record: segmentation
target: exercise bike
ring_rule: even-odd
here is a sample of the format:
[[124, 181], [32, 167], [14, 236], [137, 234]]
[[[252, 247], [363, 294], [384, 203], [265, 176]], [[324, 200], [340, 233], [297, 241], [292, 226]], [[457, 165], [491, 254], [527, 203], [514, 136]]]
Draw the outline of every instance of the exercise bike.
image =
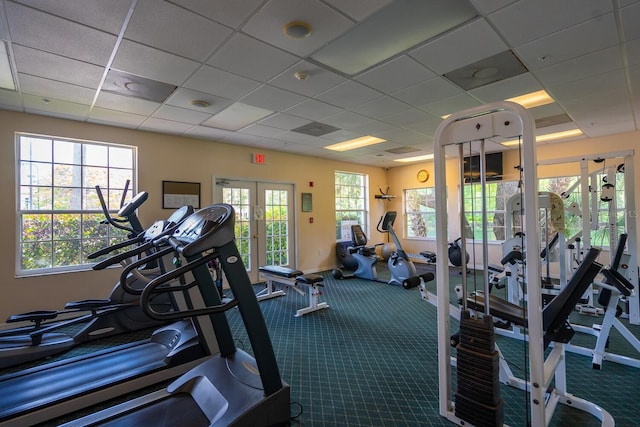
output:
[[[397, 216], [397, 212], [393, 211], [388, 211], [379, 221], [375, 229], [382, 233], [388, 233], [391, 237], [396, 248], [391, 254], [388, 259], [387, 264], [391, 277], [386, 283], [390, 285], [401, 286], [407, 289], [413, 287], [418, 286], [421, 280], [428, 281], [433, 280], [433, 274], [429, 273], [419, 276], [413, 263], [402, 248], [393, 228], [393, 225]], [[338, 279], [355, 277], [375, 281], [383, 282], [377, 279], [377, 273], [376, 266], [378, 259], [374, 249], [381, 244], [377, 244], [372, 246], [367, 246], [367, 239], [360, 225], [352, 225], [352, 239], [353, 247], [349, 249], [357, 263], [357, 270], [351, 275], [344, 275], [341, 269], [335, 269], [332, 271], [333, 277]]]

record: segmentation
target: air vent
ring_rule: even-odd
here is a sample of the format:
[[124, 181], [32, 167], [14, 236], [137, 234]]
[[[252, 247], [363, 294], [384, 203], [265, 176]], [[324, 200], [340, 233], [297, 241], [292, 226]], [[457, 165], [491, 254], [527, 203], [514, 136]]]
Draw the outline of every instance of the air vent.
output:
[[385, 150], [383, 151], [385, 151], [392, 154], [403, 154], [415, 152], [420, 150], [413, 147], [407, 146], [402, 146], [404, 147], [399, 147], [391, 149]]
[[552, 116], [540, 118], [535, 120], [536, 128], [542, 128], [561, 124], [568, 123], [572, 121], [570, 117], [565, 113]]
[[483, 86], [502, 80], [521, 74], [528, 72], [528, 70], [510, 50], [500, 53], [444, 74], [443, 76], [466, 91]]
[[320, 136], [325, 135], [339, 130], [341, 129], [330, 125], [317, 122], [313, 122], [297, 128], [293, 129], [291, 131], [313, 136]]
[[177, 86], [149, 79], [118, 70], [110, 69], [103, 85], [102, 91], [112, 93], [148, 100], [160, 103], [164, 102], [173, 92]]

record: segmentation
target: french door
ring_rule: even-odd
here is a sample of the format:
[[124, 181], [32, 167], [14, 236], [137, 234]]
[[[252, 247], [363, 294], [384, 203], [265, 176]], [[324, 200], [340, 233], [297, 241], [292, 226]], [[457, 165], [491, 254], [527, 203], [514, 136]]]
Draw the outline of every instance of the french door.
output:
[[253, 282], [258, 282], [258, 268], [263, 265], [279, 265], [295, 267], [296, 263], [295, 257], [294, 220], [294, 185], [273, 183], [217, 179], [214, 199], [220, 202], [227, 203], [233, 206], [235, 210], [235, 222], [236, 242], [250, 277]]

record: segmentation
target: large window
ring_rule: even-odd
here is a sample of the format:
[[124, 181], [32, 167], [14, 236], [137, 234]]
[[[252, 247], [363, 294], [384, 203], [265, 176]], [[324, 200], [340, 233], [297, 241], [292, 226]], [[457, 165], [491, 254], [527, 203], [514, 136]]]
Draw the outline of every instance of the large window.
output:
[[[121, 202], [126, 181], [132, 181], [135, 175], [135, 147], [23, 134], [17, 134], [18, 169], [17, 202], [18, 210], [18, 221], [16, 274], [20, 276], [83, 269], [88, 264], [87, 255], [122, 238], [123, 232], [100, 222], [105, 218], [94, 186], [99, 185], [110, 210], [117, 211]], [[126, 194], [128, 200], [132, 194]]]
[[[510, 197], [518, 192], [518, 181], [495, 181], [486, 183], [486, 205], [488, 237], [488, 241], [502, 241], [513, 236], [506, 236], [505, 223], [505, 215], [506, 203]], [[471, 233], [468, 237], [472, 236], [476, 240], [482, 240], [482, 189], [480, 183], [474, 183], [464, 185], [465, 216], [470, 228]]]
[[360, 224], [366, 232], [367, 228], [367, 199], [368, 189], [367, 176], [362, 174], [335, 171], [335, 178], [336, 236], [337, 241], [351, 240], [351, 225]]
[[[582, 203], [581, 182], [579, 176], [556, 177], [539, 179], [539, 191], [548, 191], [564, 196], [566, 237], [571, 238], [582, 232], [583, 224], [582, 214], [588, 213], [592, 222], [590, 232], [591, 246], [606, 247], [610, 245], [609, 223], [615, 224], [613, 232], [618, 236], [626, 230], [625, 205], [624, 174], [620, 172], [591, 173], [589, 177], [590, 199], [590, 206], [583, 208]], [[608, 194], [604, 189], [608, 186], [612, 189]]]
[[435, 212], [436, 204], [434, 188], [414, 188], [414, 189], [404, 189], [405, 233], [406, 238], [436, 238]]

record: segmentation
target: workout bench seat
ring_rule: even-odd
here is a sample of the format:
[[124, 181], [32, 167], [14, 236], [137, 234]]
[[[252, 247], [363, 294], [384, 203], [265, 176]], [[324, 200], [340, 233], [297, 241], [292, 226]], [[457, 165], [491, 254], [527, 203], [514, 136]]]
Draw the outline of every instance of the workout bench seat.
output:
[[266, 288], [256, 295], [258, 301], [286, 295], [283, 289], [275, 289], [275, 283], [280, 283], [290, 287], [303, 296], [307, 293], [299, 287], [303, 286], [308, 286], [309, 304], [308, 306], [297, 310], [295, 317], [300, 317], [306, 314], [330, 307], [326, 302], [319, 302], [319, 297], [322, 293], [321, 287], [324, 287], [323, 278], [321, 275], [310, 273], [305, 275], [302, 271], [282, 266], [270, 266], [259, 267], [259, 271], [266, 281]]

